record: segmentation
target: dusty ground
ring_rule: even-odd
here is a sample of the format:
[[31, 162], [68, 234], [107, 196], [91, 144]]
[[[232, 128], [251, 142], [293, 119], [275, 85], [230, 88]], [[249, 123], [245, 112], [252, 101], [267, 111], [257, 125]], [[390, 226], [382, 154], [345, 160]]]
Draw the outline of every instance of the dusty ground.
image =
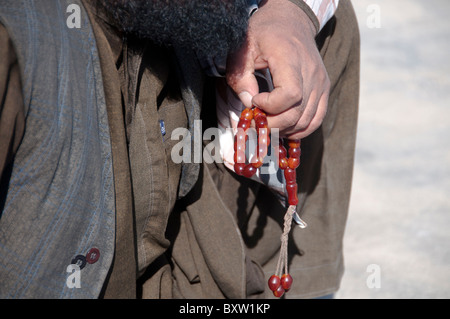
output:
[[337, 298], [450, 298], [450, 49], [450, 0], [354, 0], [353, 4], [359, 20], [362, 43], [361, 93], [358, 137], [352, 199], [345, 241], [346, 271]]

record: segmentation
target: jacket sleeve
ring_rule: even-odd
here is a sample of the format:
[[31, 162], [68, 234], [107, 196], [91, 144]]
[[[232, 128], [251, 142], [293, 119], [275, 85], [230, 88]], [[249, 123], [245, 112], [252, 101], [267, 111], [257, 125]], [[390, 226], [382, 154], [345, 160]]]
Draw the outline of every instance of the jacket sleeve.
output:
[[5, 27], [0, 22], [0, 179], [2, 181], [5, 169], [11, 162], [18, 148], [23, 136], [25, 123], [25, 116], [19, 66], [15, 50]]

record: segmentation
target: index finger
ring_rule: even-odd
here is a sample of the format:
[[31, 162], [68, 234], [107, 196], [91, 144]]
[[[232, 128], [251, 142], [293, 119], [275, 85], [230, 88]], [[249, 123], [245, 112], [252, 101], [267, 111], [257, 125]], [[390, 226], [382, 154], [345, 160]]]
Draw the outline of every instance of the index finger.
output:
[[295, 66], [284, 58], [278, 59], [274, 58], [268, 61], [269, 69], [271, 73], [273, 82], [274, 89], [270, 92], [262, 92], [254, 96], [252, 101], [254, 105], [259, 107], [270, 114], [278, 114], [294, 106], [302, 104], [303, 98], [303, 80], [301, 76], [301, 71]]
[[227, 71], [226, 75], [227, 83], [239, 97], [243, 104], [247, 107], [252, 107], [252, 99], [259, 91], [257, 81], [254, 74], [255, 68], [255, 63], [252, 51], [249, 43], [245, 43], [238, 51], [230, 55], [227, 60]]

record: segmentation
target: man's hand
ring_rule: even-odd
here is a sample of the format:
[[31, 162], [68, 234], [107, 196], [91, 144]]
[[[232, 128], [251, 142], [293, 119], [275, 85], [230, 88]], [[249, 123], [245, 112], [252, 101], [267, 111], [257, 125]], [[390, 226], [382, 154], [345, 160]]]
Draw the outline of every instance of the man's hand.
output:
[[[298, 7], [287, 0], [267, 0], [250, 19], [247, 39], [243, 46], [236, 52], [229, 56], [227, 63], [227, 81], [230, 86], [237, 94], [246, 107], [256, 106], [267, 112], [269, 128], [280, 128], [280, 135], [295, 139], [304, 138], [316, 130], [321, 124], [326, 113], [330, 88], [329, 78], [315, 42], [315, 28], [308, 16]], [[274, 91], [260, 93], [254, 71], [268, 68], [272, 76], [274, 87]]]

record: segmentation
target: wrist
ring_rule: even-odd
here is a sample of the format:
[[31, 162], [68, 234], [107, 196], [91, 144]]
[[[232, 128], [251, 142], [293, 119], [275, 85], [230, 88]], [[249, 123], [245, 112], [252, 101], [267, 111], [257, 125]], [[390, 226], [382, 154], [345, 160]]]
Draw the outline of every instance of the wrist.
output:
[[308, 24], [314, 37], [317, 35], [320, 30], [320, 23], [316, 15], [309, 5], [304, 2], [306, 1], [300, 0], [262, 0], [259, 4], [260, 9], [265, 6], [267, 7], [274, 6], [272, 7], [286, 6], [290, 7], [290, 11], [295, 14], [299, 15], [303, 23], [304, 24]]
[[311, 7], [306, 4], [303, 0], [286, 0], [292, 3], [298, 7], [307, 15], [310, 20], [312, 24], [314, 29], [315, 35], [317, 35], [320, 30], [320, 23], [315, 13], [311, 8]]

